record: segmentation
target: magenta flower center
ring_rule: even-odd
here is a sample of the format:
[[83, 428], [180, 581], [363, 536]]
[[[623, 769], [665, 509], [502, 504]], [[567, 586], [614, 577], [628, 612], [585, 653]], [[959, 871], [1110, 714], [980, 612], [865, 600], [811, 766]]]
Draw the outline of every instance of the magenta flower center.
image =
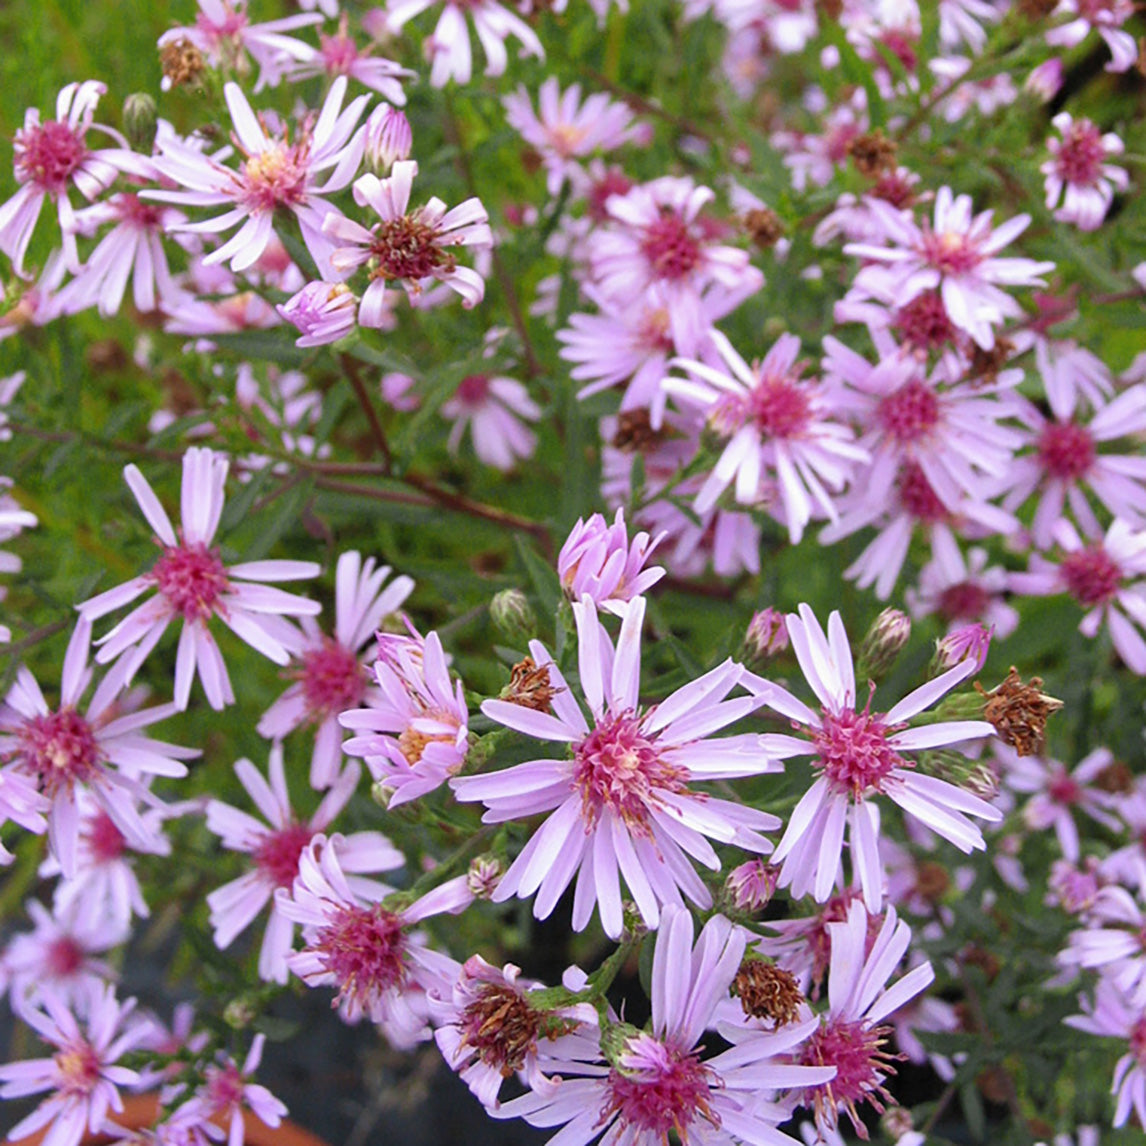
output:
[[921, 349], [932, 350], [953, 343], [955, 335], [955, 329], [940, 295], [934, 291], [925, 291], [897, 311], [894, 324], [908, 345]]
[[1055, 162], [1057, 174], [1067, 183], [1085, 187], [1097, 184], [1101, 179], [1105, 150], [1101, 134], [1094, 124], [1088, 120], [1079, 120], [1072, 125], [1062, 141]]
[[300, 854], [309, 845], [314, 833], [311, 827], [305, 823], [293, 822], [281, 830], [268, 832], [252, 855], [258, 869], [265, 879], [276, 887], [291, 888], [298, 871]]
[[935, 391], [919, 379], [913, 379], [898, 390], [884, 398], [879, 405], [876, 417], [887, 433], [900, 442], [915, 442], [927, 436], [935, 427], [939, 419], [939, 399]]
[[353, 40], [343, 29], [338, 34], [331, 36], [320, 34], [321, 52], [326, 72], [333, 75], [348, 74], [360, 55]]
[[15, 138], [16, 147], [15, 166], [19, 182], [31, 181], [47, 193], [58, 194], [63, 191], [74, 172], [81, 166], [87, 154], [84, 138], [67, 124], [59, 121], [51, 121], [18, 131]]
[[88, 822], [84, 835], [90, 852], [95, 862], [99, 864], [109, 863], [120, 858], [126, 849], [125, 838], [109, 815], [100, 809]]
[[1122, 582], [1122, 571], [1100, 544], [1068, 554], [1063, 560], [1059, 568], [1059, 573], [1069, 593], [1085, 608], [1104, 604], [1114, 598]]
[[921, 253], [929, 265], [944, 274], [957, 275], [967, 274], [976, 268], [982, 260], [982, 256], [973, 242], [965, 234], [949, 231], [937, 233], [925, 228], [922, 236]]
[[62, 791], [70, 792], [76, 783], [94, 783], [100, 775], [103, 756], [90, 724], [69, 705], [56, 712], [36, 716], [27, 721], [18, 732], [23, 769], [36, 775], [42, 792], [50, 798]]
[[1063, 423], [1048, 423], [1040, 435], [1037, 446], [1040, 463], [1050, 476], [1068, 481], [1077, 480], [1088, 472], [1094, 464], [1096, 453], [1094, 439], [1087, 429], [1073, 422]]
[[805, 1065], [834, 1066], [838, 1069], [835, 1078], [810, 1089], [810, 1097], [820, 1106], [825, 1095], [832, 1105], [847, 1108], [853, 1120], [857, 1122], [856, 1104], [868, 1100], [879, 1110], [884, 1109], [878, 1100], [884, 1092], [880, 1082], [880, 1070], [887, 1071], [886, 1056], [881, 1050], [887, 1028], [869, 1026], [861, 1021], [850, 1022], [837, 1018], [821, 1026], [809, 1039], [805, 1047], [802, 1060]]
[[85, 951], [72, 936], [61, 935], [48, 946], [45, 960], [49, 975], [58, 978], [68, 978], [75, 975], [83, 966], [85, 959]]
[[822, 716], [822, 727], [814, 734], [813, 743], [820, 758], [820, 764], [832, 790], [837, 793], [851, 794], [857, 801], [870, 791], [880, 791], [882, 783], [893, 770], [912, 766], [910, 762], [903, 759], [888, 742], [888, 734], [895, 730], [880, 717], [866, 709], [858, 712], [848, 708], [835, 715], [825, 709]]
[[808, 393], [787, 377], [763, 377], [747, 397], [747, 411], [762, 434], [774, 438], [797, 438], [805, 432], [811, 420], [811, 401]]
[[1129, 1049], [1136, 1059], [1140, 1066], [1146, 1067], [1146, 1017], [1141, 1017], [1135, 1023], [1129, 1036]]
[[164, 552], [151, 571], [150, 576], [175, 612], [181, 615], [188, 621], [205, 621], [216, 611], [219, 598], [229, 586], [226, 570], [217, 549], [211, 549], [202, 543], [164, 548]]
[[120, 220], [140, 230], [155, 231], [161, 230], [162, 209], [158, 206], [144, 202], [135, 194], [128, 191], [115, 195], [112, 202]]
[[719, 1127], [720, 1120], [710, 1107], [712, 1085], [716, 1081], [714, 1072], [703, 1064], [696, 1055], [677, 1050], [645, 1034], [629, 1040], [623, 1059], [624, 1070], [612, 1069], [607, 1080], [607, 1100], [600, 1119], [602, 1125], [615, 1113], [623, 1123], [639, 1132], [655, 1136], [667, 1144], [669, 1134], [674, 1131], [682, 1143], [693, 1142], [688, 1130], [699, 1115], [713, 1127]]
[[903, 466], [899, 480], [898, 490], [900, 503], [905, 511], [920, 522], [929, 523], [946, 520], [949, 516], [948, 511], [934, 490], [920, 466], [914, 462]]
[[243, 30], [250, 21], [244, 12], [234, 10], [230, 3], [225, 3], [226, 12], [223, 20], [217, 23], [211, 20], [202, 10], [196, 15], [196, 27], [217, 48], [221, 47], [224, 41], [231, 41], [238, 45]]
[[644, 228], [640, 248], [655, 278], [675, 281], [686, 277], [691, 274], [701, 261], [702, 255], [701, 249], [685, 221], [676, 213], [663, 207], [660, 216]]
[[329, 716], [359, 706], [365, 690], [363, 669], [354, 653], [337, 642], [328, 638], [318, 647], [307, 651], [302, 657], [301, 684], [307, 709], [312, 719], [322, 720]]
[[606, 808], [622, 819], [629, 828], [647, 833], [649, 808], [658, 800], [658, 790], [676, 793], [684, 790], [688, 772], [664, 759], [655, 743], [644, 735], [637, 717], [628, 713], [617, 716], [609, 715], [582, 741], [574, 747], [574, 783], [582, 795], [583, 817], [592, 826]]
[[389, 990], [402, 987], [406, 977], [406, 940], [400, 917], [377, 904], [370, 907], [342, 906], [328, 917], [328, 922], [319, 932], [310, 949], [318, 953], [326, 971], [333, 976], [339, 988], [339, 1000], [353, 1000], [365, 1009]]
[[974, 621], [983, 616], [990, 602], [990, 594], [980, 585], [972, 581], [964, 581], [949, 586], [941, 592], [938, 603], [938, 611], [947, 621], [964, 620]]
[[370, 251], [377, 264], [372, 273], [374, 278], [418, 280], [429, 277], [442, 270], [447, 272], [453, 269], [455, 260], [452, 255], [444, 251], [439, 244], [440, 235], [435, 227], [422, 221], [415, 214], [382, 221], [374, 231]]
[[215, 1114], [224, 1112], [242, 1104], [244, 1087], [242, 1077], [237, 1067], [232, 1063], [222, 1068], [213, 1066], [207, 1068], [207, 1100]]
[[488, 375], [477, 374], [464, 377], [457, 387], [456, 395], [464, 403], [470, 405], [478, 405], [486, 401], [490, 393], [490, 379]]
[[91, 1045], [83, 1041], [67, 1045], [52, 1058], [61, 1076], [57, 1089], [58, 1094], [67, 1097], [78, 1097], [90, 1094], [101, 1077], [101, 1064], [99, 1056]]
[[631, 190], [633, 183], [623, 172], [616, 168], [611, 168], [591, 187], [587, 201], [588, 216], [595, 222], [604, 222], [609, 218], [606, 205], [609, 198], [614, 195], [625, 195]]
[[309, 142], [304, 140], [294, 146], [280, 139], [272, 143], [268, 148], [249, 157], [243, 165], [239, 176], [241, 201], [252, 211], [273, 211], [277, 206], [296, 206], [306, 200], [309, 148]]
[[1064, 772], [1060, 772], [1052, 777], [1047, 788], [1047, 793], [1054, 803], [1066, 806], [1074, 805], [1081, 801], [1083, 794], [1081, 786], [1068, 774]]

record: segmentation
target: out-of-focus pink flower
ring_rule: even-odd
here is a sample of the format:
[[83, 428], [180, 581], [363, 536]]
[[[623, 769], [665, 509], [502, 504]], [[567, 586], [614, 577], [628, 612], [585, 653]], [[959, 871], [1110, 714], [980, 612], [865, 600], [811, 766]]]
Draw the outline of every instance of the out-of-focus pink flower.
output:
[[127, 684], [175, 617], [183, 617], [175, 673], [175, 704], [182, 709], [188, 704], [192, 682], [197, 671], [210, 704], [217, 710], [235, 701], [227, 671], [207, 622], [217, 615], [238, 637], [280, 665], [287, 664], [299, 633], [285, 617], [318, 614], [319, 604], [260, 582], [311, 578], [320, 571], [313, 562], [279, 560], [253, 561], [226, 568], [217, 548], [211, 546], [224, 506], [224, 488], [229, 462], [226, 456], [197, 446], [184, 453], [182, 487], [182, 527], [178, 535], [149, 483], [134, 464], [126, 466], [123, 474], [164, 552], [150, 571], [77, 606], [87, 621], [101, 618], [155, 587], [157, 594], [132, 611], [101, 640], [100, 664], [124, 656]]
[[504, 472], [513, 468], [517, 461], [530, 458], [536, 448], [537, 436], [522, 423], [538, 421], [542, 410], [530, 397], [524, 385], [508, 377], [475, 374], [463, 377], [454, 394], [440, 407], [442, 416], [455, 422], [448, 440], [449, 449], [456, 452], [467, 426], [470, 427], [474, 450], [479, 460]]
[[[302, 820], [293, 812], [285, 778], [282, 745], [273, 745], [269, 757], [269, 782], [249, 759], [236, 761], [236, 776], [268, 823], [261, 823], [248, 814], [215, 799], [207, 805], [207, 828], [222, 838], [223, 847], [252, 856], [253, 869], [207, 895], [216, 946], [223, 950], [245, 930], [268, 902], [272, 905], [260, 952], [258, 971], [263, 980], [285, 983], [288, 979], [286, 957], [292, 945], [293, 927], [290, 918], [282, 914], [273, 893], [279, 888], [289, 888], [298, 874], [300, 855], [316, 836], [325, 831], [351, 799], [360, 776], [360, 765], [352, 762], [335, 781], [310, 819]], [[347, 839], [342, 860], [354, 872], [371, 872], [398, 868], [405, 859], [379, 832], [359, 832]]]
[[[207, 265], [228, 260], [233, 271], [244, 271], [258, 261], [272, 238], [276, 211], [289, 210], [298, 220], [304, 242], [323, 276], [336, 277], [330, 262], [332, 247], [323, 231], [324, 218], [339, 214], [324, 197], [347, 186], [360, 168], [364, 146], [364, 128], [356, 127], [370, 98], [361, 95], [342, 110], [347, 84], [345, 77], [338, 77], [331, 86], [319, 115], [307, 117], [293, 143], [285, 126], [271, 132], [266, 119], [257, 118], [238, 84], [228, 82], [223, 91], [233, 124], [235, 140], [244, 157], [238, 172], [175, 137], [163, 140], [154, 163], [161, 175], [181, 189], [144, 191], [144, 198], [198, 207], [227, 207], [224, 213], [201, 222], [176, 224], [172, 229], [180, 233], [217, 234], [243, 223], [235, 235], [204, 257]], [[329, 172], [325, 182], [319, 183], [322, 174]]]
[[319, 32], [320, 47], [311, 55], [290, 68], [286, 78], [291, 81], [299, 81], [316, 76], [323, 76], [329, 79], [346, 76], [379, 93], [386, 99], [399, 106], [405, 105], [406, 97], [400, 81], [414, 77], [415, 73], [391, 60], [362, 51], [348, 32], [348, 16], [343, 12], [339, 18], [338, 30], [333, 36]]
[[341, 713], [338, 721], [358, 734], [342, 746], [347, 754], [363, 757], [373, 777], [387, 793], [390, 806], [396, 806], [431, 792], [462, 767], [468, 750], [468, 712], [461, 680], [452, 682], [440, 639], [433, 631], [424, 639], [411, 626], [411, 636], [379, 633], [379, 649], [373, 672], [379, 689], [367, 707]]
[[1122, 29], [1122, 25], [1134, 15], [1135, 6], [1132, 0], [1061, 0], [1050, 16], [1054, 21], [1062, 17], [1075, 17], [1065, 23], [1053, 25], [1045, 34], [1046, 41], [1055, 46], [1071, 48], [1081, 43], [1092, 30], [1097, 31], [1111, 52], [1111, 59], [1104, 68], [1111, 72], [1124, 72], [1133, 68], [1138, 59], [1138, 44], [1133, 34]]
[[501, 700], [487, 700], [481, 707], [486, 716], [530, 737], [571, 745], [571, 758], [535, 760], [486, 775], [457, 778], [450, 782], [460, 802], [485, 802], [484, 822], [499, 823], [550, 812], [506, 873], [493, 897], [497, 901], [536, 894], [534, 916], [545, 919], [576, 875], [572, 926], [582, 931], [598, 906], [604, 931], [614, 939], [622, 932], [621, 876], [648, 928], [656, 928], [663, 906], [682, 903], [681, 893], [702, 907], [711, 903], [710, 893], [693, 869], [690, 855], [716, 871], [720, 863], [708, 838], [763, 854], [772, 846], [760, 833], [779, 826], [775, 816], [691, 789], [690, 783], [758, 775], [775, 769], [751, 734], [714, 739], [710, 735], [752, 711], [759, 702], [751, 697], [726, 698], [739, 682], [744, 669], [729, 660], [646, 711], [639, 706], [640, 639], [645, 610], [645, 598], [634, 598], [625, 615], [615, 648], [589, 596], [572, 604], [578, 635], [580, 678], [593, 722], [591, 727], [545, 647], [530, 641], [530, 654], [537, 665], [548, 666], [552, 713]]
[[1052, 123], [1063, 138], [1048, 137], [1047, 146], [1052, 158], [1039, 168], [1045, 177], [1046, 206], [1053, 210], [1057, 220], [1074, 224], [1084, 231], [1096, 230], [1101, 224], [1113, 199], [1115, 189], [1124, 190], [1130, 185], [1126, 171], [1105, 161], [1125, 151], [1123, 141], [1114, 133], [1102, 134], [1093, 122], [1084, 118], [1076, 120], [1066, 111], [1055, 116]]
[[995, 822], [1002, 814], [983, 800], [947, 781], [917, 772], [902, 753], [955, 745], [995, 733], [986, 721], [944, 721], [910, 729], [906, 723], [976, 671], [974, 663], [968, 660], [914, 690], [885, 713], [871, 712], [871, 696], [861, 711], [858, 707], [852, 654], [839, 612], [832, 612], [826, 634], [807, 604], [786, 618], [790, 640], [801, 669], [822, 707], [818, 714], [782, 687], [748, 673], [746, 684], [765, 704], [807, 733], [808, 741], [786, 734], [763, 734], [759, 749], [777, 760], [800, 755], [813, 755], [819, 774], [792, 813], [772, 860], [782, 863], [780, 884], [797, 896], [812, 893], [819, 903], [828, 899], [837, 883], [846, 826], [853, 868], [869, 910], [876, 913], [882, 904], [884, 875], [878, 849], [879, 815], [871, 797], [882, 794], [964, 852], [986, 847], [980, 831], [967, 816]]
[[19, 190], [0, 207], [0, 248], [12, 261], [15, 274], [25, 278], [24, 257], [45, 199], [55, 200], [62, 237], [65, 266], [74, 273], [81, 269], [76, 242], [77, 219], [68, 194], [73, 187], [90, 201], [111, 184], [121, 171], [145, 177], [152, 173], [146, 161], [129, 150], [123, 137], [105, 127], [97, 128], [114, 138], [116, 149], [90, 150], [85, 137], [93, 125], [94, 111], [100, 97], [106, 92], [106, 85], [96, 81], [68, 84], [57, 96], [56, 119], [42, 123], [37, 109], [27, 109], [23, 127], [16, 132], [14, 147], [14, 171]]
[[[83, 792], [90, 794], [128, 841], [146, 850], [154, 833], [140, 817], [137, 803], [158, 803], [138, 777], [141, 773], [179, 778], [187, 774], [183, 761], [200, 755], [199, 751], [162, 742], [141, 734], [140, 729], [175, 714], [177, 707], [171, 703], [116, 717], [113, 706], [127, 684], [122, 665], [109, 670], [95, 690], [83, 716], [77, 707], [92, 678], [88, 663], [92, 624], [82, 616], [77, 622], [64, 659], [58, 708], [50, 709], [33, 675], [22, 665], [0, 711], [0, 756], [5, 762], [0, 793], [0, 809], [18, 813], [12, 817], [31, 830], [46, 810], [50, 848], [66, 877], [76, 876]], [[43, 798], [31, 800], [29, 789]]]
[[1024, 88], [1048, 104], [1062, 88], [1064, 76], [1064, 67], [1062, 59], [1058, 57], [1053, 57], [1033, 67], [1024, 84]]
[[241, 1068], [226, 1054], [220, 1055], [219, 1062], [208, 1065], [204, 1072], [205, 1081], [196, 1093], [179, 1109], [184, 1118], [223, 1123], [227, 1128], [227, 1146], [243, 1146], [245, 1135], [243, 1113], [245, 1108], [266, 1125], [273, 1128], [278, 1127], [287, 1113], [287, 1106], [261, 1085], [248, 1081], [259, 1068], [266, 1035], [259, 1033], [254, 1038]]
[[1096, 985], [1093, 1004], [1083, 996], [1079, 999], [1083, 1014], [1068, 1017], [1064, 1021], [1068, 1026], [1097, 1036], [1119, 1038], [1127, 1043], [1127, 1049], [1115, 1066], [1112, 1091], [1117, 1097], [1113, 1125], [1116, 1129], [1126, 1124], [1133, 1110], [1140, 1123], [1146, 1123], [1146, 1065], [1141, 1060], [1141, 1048], [1146, 1042], [1146, 1014], [1141, 1006], [1135, 1006], [1111, 979], [1101, 978]]
[[647, 532], [637, 532], [630, 544], [623, 509], [619, 508], [611, 526], [601, 514], [594, 514], [586, 521], [580, 518], [563, 545], [557, 559], [557, 572], [566, 595], [574, 602], [589, 598], [599, 608], [618, 616], [624, 616], [633, 600], [642, 596], [666, 574], [662, 566], [644, 567], [664, 535], [651, 540]]
[[555, 196], [578, 158], [587, 157], [598, 151], [610, 151], [637, 137], [639, 129], [628, 106], [612, 100], [603, 93], [590, 94], [582, 103], [580, 84], [573, 84], [562, 94], [557, 77], [549, 77], [538, 91], [538, 113], [534, 112], [531, 98], [523, 86], [503, 100], [507, 121], [540, 155], [547, 171], [547, 192]]
[[371, 229], [332, 212], [324, 224], [325, 234], [342, 245], [333, 253], [332, 264], [337, 271], [348, 273], [368, 263], [371, 281], [360, 301], [359, 324], [369, 327], [380, 326], [387, 284], [398, 280], [413, 300], [435, 281], [443, 282], [460, 295], [464, 306], [473, 307], [484, 297], [484, 280], [476, 270], [458, 264], [452, 247], [465, 246], [476, 250], [493, 247], [487, 212], [478, 199], [471, 198], [450, 211], [437, 197], [411, 212], [408, 201], [418, 168], [416, 161], [397, 161], [385, 181], [368, 173], [354, 182], [354, 200], [362, 207], [370, 206], [381, 218]]
[[337, 717], [367, 699], [369, 675], [360, 658], [360, 650], [371, 640], [384, 619], [399, 608], [415, 587], [411, 577], [401, 575], [382, 588], [391, 572], [390, 565], [376, 568], [373, 557], [363, 562], [359, 553], [351, 551], [340, 556], [335, 573], [335, 636], [326, 636], [312, 618], [302, 618], [303, 642], [292, 658], [293, 668], [286, 671], [298, 679], [266, 712], [256, 728], [261, 735], [278, 741], [304, 724], [316, 725], [310, 776], [312, 787], [324, 788], [334, 783], [339, 774], [342, 752], [342, 735]]
[[17, 1141], [48, 1126], [44, 1141], [52, 1146], [78, 1146], [86, 1131], [96, 1135], [107, 1128], [110, 1113], [124, 1110], [118, 1087], [135, 1085], [141, 1080], [138, 1072], [115, 1064], [146, 1037], [147, 1024], [137, 1021], [129, 1023], [136, 1001], [118, 1002], [111, 987], [107, 986], [92, 992], [86, 1006], [87, 1015], [84, 1027], [64, 1001], [51, 992], [44, 994], [40, 1008], [26, 1007], [19, 1017], [57, 1051], [52, 1057], [0, 1064], [0, 1099], [20, 1098], [45, 1091], [52, 1092], [33, 1112], [8, 1131], [8, 1141]]
[[[504, 41], [511, 35], [521, 43], [521, 54], [545, 60], [544, 49], [535, 32], [517, 15], [495, 0], [445, 0], [444, 8], [432, 35], [425, 41], [425, 50], [431, 62], [430, 82], [433, 87], [444, 87], [452, 78], [460, 84], [468, 84], [472, 75], [472, 54], [466, 15], [472, 19], [487, 60], [485, 75], [502, 76], [509, 60]], [[408, 21], [436, 4], [440, 0], [389, 0], [386, 11], [388, 30], [397, 34]]]
[[298, 329], [302, 336], [295, 342], [298, 347], [305, 348], [332, 343], [340, 340], [356, 329], [358, 299], [344, 284], [312, 280], [284, 304], [275, 307], [281, 316]]
[[331, 986], [337, 989], [336, 1002], [345, 1021], [358, 1023], [363, 1017], [381, 1026], [396, 1045], [406, 1047], [429, 1036], [425, 992], [429, 987], [447, 991], [458, 970], [453, 959], [430, 948], [419, 935], [409, 933], [422, 919], [445, 912], [458, 915], [474, 900], [464, 875], [445, 882], [398, 911], [388, 910], [381, 901], [394, 890], [376, 881], [346, 874], [363, 869], [348, 865], [349, 845], [341, 836], [317, 836], [300, 856], [298, 875], [291, 886], [276, 893], [276, 909], [302, 928], [304, 948], [288, 957], [289, 968], [311, 987]]

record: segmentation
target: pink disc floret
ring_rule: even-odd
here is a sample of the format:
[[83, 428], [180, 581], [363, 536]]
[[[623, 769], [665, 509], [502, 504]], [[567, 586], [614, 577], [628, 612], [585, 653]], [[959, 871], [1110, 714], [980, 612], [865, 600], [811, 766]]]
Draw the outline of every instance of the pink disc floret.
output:
[[277, 887], [290, 887], [298, 873], [300, 856], [304, 848], [311, 842], [314, 832], [310, 826], [304, 823], [294, 822], [281, 829], [267, 834], [254, 852], [253, 857], [260, 872]]
[[1060, 565], [1060, 575], [1069, 593], [1086, 608], [1105, 604], [1115, 598], [1123, 578], [1122, 571], [1102, 545], [1093, 545], [1068, 554]]
[[319, 646], [309, 650], [303, 655], [300, 677], [306, 708], [312, 719], [320, 721], [332, 714], [355, 708], [360, 704], [365, 693], [365, 680], [364, 671], [354, 652], [334, 640], [327, 638]]
[[926, 437], [935, 427], [939, 419], [939, 399], [935, 392], [920, 379], [913, 379], [894, 393], [883, 399], [878, 406], [877, 417], [886, 432], [901, 442], [914, 442]]
[[870, 704], [861, 712], [846, 708], [835, 714], [826, 708], [823, 712], [822, 726], [814, 735], [813, 742], [819, 755], [824, 774], [835, 791], [852, 794], [857, 800], [870, 791], [880, 791], [882, 782], [893, 770], [913, 766], [888, 743], [888, 736], [898, 730], [898, 726], [889, 726], [879, 714], [870, 713]]
[[1076, 481], [1090, 471], [1096, 459], [1095, 441], [1089, 430], [1073, 422], [1060, 423], [1050, 422], [1043, 430], [1037, 443], [1039, 461], [1050, 476], [1068, 481]]
[[601, 1125], [616, 1114], [621, 1122], [639, 1132], [657, 1136], [665, 1143], [673, 1130], [683, 1142], [690, 1142], [689, 1128], [699, 1115], [715, 1128], [719, 1126], [720, 1119], [711, 1108], [711, 1087], [716, 1075], [697, 1056], [643, 1034], [630, 1039], [622, 1056], [622, 1067], [611, 1071], [608, 1078], [606, 1103], [601, 1115]]
[[217, 609], [218, 598], [230, 587], [226, 570], [218, 550], [201, 543], [165, 547], [164, 555], [156, 562], [149, 575], [173, 609], [187, 621], [206, 621]]
[[18, 734], [24, 769], [38, 775], [41, 789], [50, 799], [62, 791], [70, 791], [76, 783], [91, 783], [99, 776], [104, 759], [90, 723], [69, 705], [58, 710], [31, 718], [21, 728]]
[[72, 175], [79, 169], [88, 153], [82, 134], [67, 124], [59, 121], [51, 121], [25, 128], [16, 133], [15, 141], [17, 145], [15, 162], [17, 177], [21, 182], [29, 181], [48, 193], [59, 194], [65, 189]]

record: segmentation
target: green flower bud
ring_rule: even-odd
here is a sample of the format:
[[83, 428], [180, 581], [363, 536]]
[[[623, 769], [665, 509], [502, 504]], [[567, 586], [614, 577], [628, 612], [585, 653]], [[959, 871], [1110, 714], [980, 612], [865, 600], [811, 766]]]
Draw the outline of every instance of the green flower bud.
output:
[[126, 135], [133, 148], [145, 154], [151, 153], [157, 130], [157, 107], [155, 99], [147, 93], [135, 92], [126, 98], [123, 108], [123, 122]]

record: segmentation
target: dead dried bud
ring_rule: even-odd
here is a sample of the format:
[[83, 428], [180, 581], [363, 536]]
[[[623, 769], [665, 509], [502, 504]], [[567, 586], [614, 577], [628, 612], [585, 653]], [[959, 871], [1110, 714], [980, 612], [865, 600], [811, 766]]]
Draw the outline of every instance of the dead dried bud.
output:
[[466, 1007], [461, 1018], [462, 1046], [472, 1046], [482, 1062], [497, 1069], [507, 1079], [521, 1068], [530, 1052], [535, 1051], [544, 1015], [532, 1007], [522, 995], [510, 987], [497, 984], [486, 984], [478, 997]]
[[1014, 343], [1009, 339], [1001, 337], [996, 339], [993, 349], [985, 350], [976, 344], [973, 349], [966, 375], [968, 381], [976, 385], [994, 384], [1000, 371], [1014, 352]]
[[785, 1026], [797, 1020], [804, 996], [795, 977], [790, 972], [762, 959], [749, 959], [743, 962], [731, 985], [731, 993], [740, 1000], [744, 1013], [749, 1017], [773, 1020], [776, 1027]]
[[1060, 0], [1020, 0], [1017, 6], [1020, 14], [1029, 21], [1039, 21], [1047, 19], [1054, 12]]
[[527, 656], [512, 668], [510, 682], [500, 695], [500, 699], [540, 712], [550, 712], [552, 699], [555, 694], [563, 690], [552, 686], [548, 665], [538, 666], [531, 657]]
[[186, 37], [164, 43], [160, 49], [161, 71], [172, 87], [195, 85], [206, 68], [206, 62], [200, 50]]
[[933, 861], [921, 861], [916, 868], [916, 892], [927, 901], [933, 903], [938, 903], [948, 891], [951, 881], [946, 868], [940, 863]]
[[858, 172], [867, 179], [874, 179], [883, 172], [895, 171], [897, 161], [897, 144], [887, 137], [881, 129], [877, 128], [872, 131], [857, 136], [849, 143], [847, 150]]
[[1124, 761], [1114, 761], [1100, 772], [1092, 781], [1093, 786], [1103, 791], [1118, 794], [1130, 792], [1134, 786], [1134, 773]]
[[979, 682], [975, 682], [975, 688], [985, 699], [983, 718], [993, 725], [1000, 739], [1014, 748], [1020, 757], [1039, 754], [1045, 743], [1046, 722], [1052, 713], [1063, 707], [1063, 702], [1042, 692], [1043, 680], [1037, 677], [1032, 678], [1029, 684], [1023, 682], [1016, 668], [1012, 667], [1006, 679], [989, 692], [984, 690]]
[[611, 443], [613, 447], [625, 453], [639, 452], [643, 454], [651, 451], [665, 439], [664, 431], [652, 428], [649, 409], [645, 407], [638, 407], [618, 413], [617, 426]]
[[743, 217], [744, 229], [755, 246], [762, 250], [769, 250], [783, 237], [784, 231], [783, 223], [776, 212], [766, 207], [750, 209]]
[[966, 965], [980, 967], [988, 982], [993, 982], [1001, 968], [1001, 963], [995, 955], [983, 947], [973, 944], [966, 947], [962, 953], [962, 962]]
[[843, 12], [844, 6], [843, 0], [816, 0], [815, 5], [816, 12], [822, 19], [835, 22], [838, 22]]

